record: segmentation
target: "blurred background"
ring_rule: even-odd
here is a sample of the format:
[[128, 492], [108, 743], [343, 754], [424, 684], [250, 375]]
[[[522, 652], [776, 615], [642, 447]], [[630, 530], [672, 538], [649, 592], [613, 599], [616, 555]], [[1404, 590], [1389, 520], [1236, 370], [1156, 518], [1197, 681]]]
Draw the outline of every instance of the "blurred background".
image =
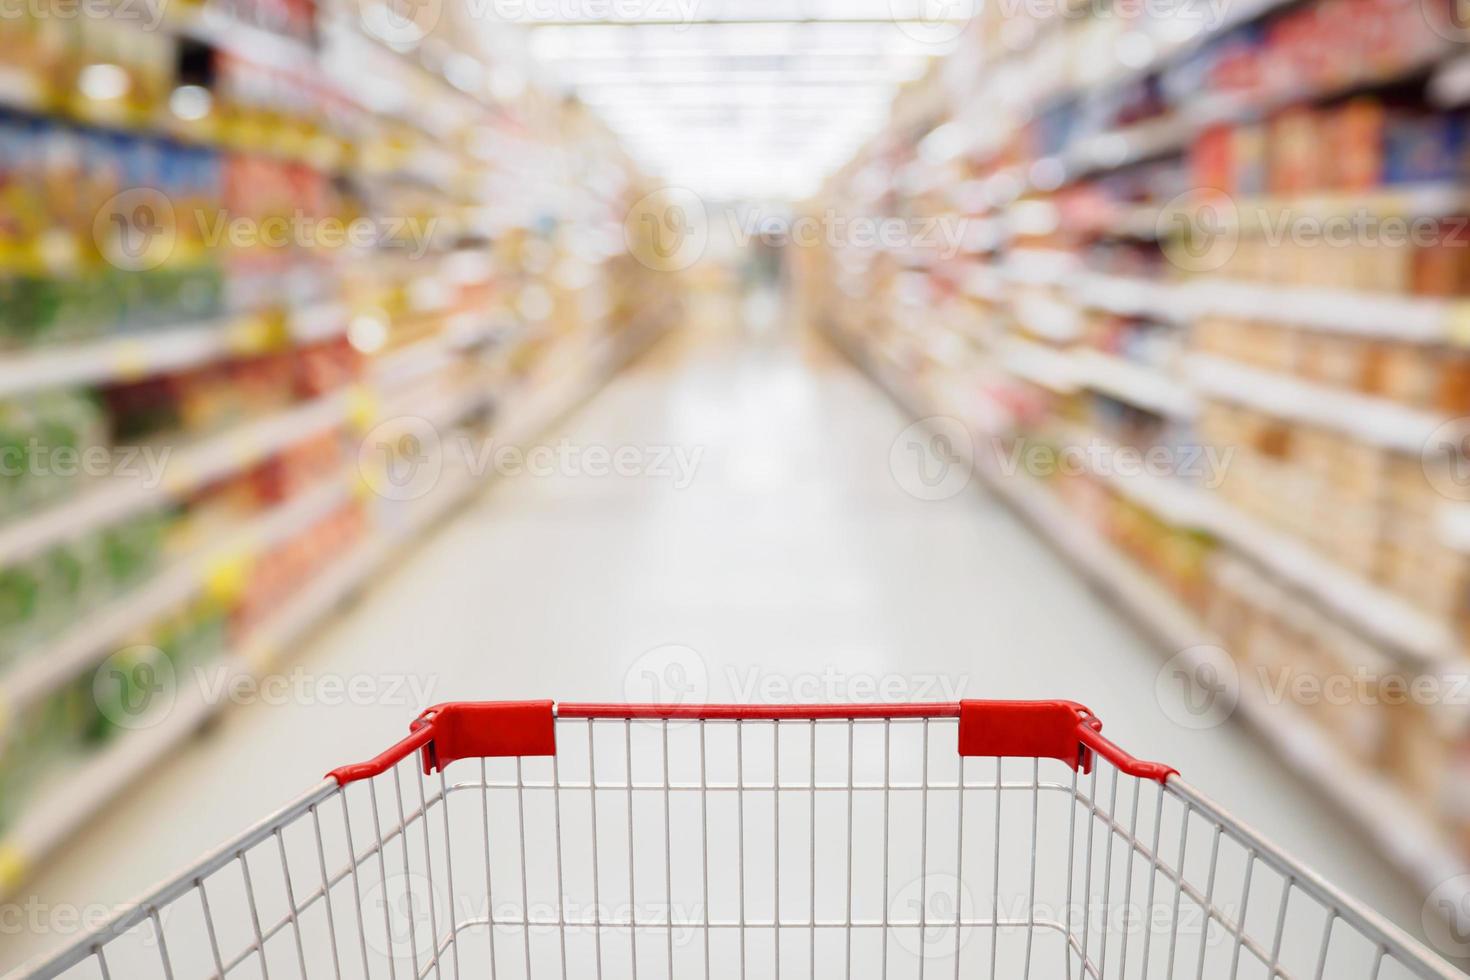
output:
[[344, 762], [375, 755], [429, 703], [466, 698], [794, 702], [1067, 697], [1090, 704], [1131, 751], [1164, 760], [1447, 958], [1470, 957], [1470, 105], [1470, 23], [1453, 0], [161, 0], [0, 0], [0, 971], [65, 944], [132, 895]]

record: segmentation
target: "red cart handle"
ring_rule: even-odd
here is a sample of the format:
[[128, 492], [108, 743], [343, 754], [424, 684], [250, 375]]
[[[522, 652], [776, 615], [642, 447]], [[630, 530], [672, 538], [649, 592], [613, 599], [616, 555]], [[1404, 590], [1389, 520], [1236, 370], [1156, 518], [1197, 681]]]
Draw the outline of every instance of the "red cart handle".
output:
[[959, 718], [958, 753], [966, 757], [1054, 758], [1082, 772], [1091, 772], [1094, 756], [1101, 756], [1125, 774], [1164, 782], [1178, 771], [1161, 764], [1138, 760], [1101, 735], [1102, 722], [1083, 705], [1069, 701], [965, 701], [952, 703], [880, 705], [809, 705], [801, 706], [554, 704], [550, 701], [516, 702], [451, 702], [430, 708], [412, 723], [410, 736], [372, 760], [332, 770], [328, 775], [341, 785], [382, 774], [414, 752], [420, 752], [425, 774], [440, 771], [459, 758], [554, 756], [556, 718], [641, 720], [789, 720]]

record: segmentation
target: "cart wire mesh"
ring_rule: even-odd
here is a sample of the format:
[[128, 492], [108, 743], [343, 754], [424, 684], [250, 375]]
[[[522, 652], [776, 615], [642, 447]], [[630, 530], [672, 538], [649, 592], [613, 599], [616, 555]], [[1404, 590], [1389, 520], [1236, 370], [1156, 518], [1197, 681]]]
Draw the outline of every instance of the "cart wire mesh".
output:
[[831, 708], [797, 711], [619, 709], [562, 705], [554, 721], [554, 754], [481, 753], [454, 759], [448, 730], [430, 722], [373, 763], [347, 768], [215, 852], [52, 959], [14, 974], [26, 978], [478, 978], [587, 980], [1037, 978], [1241, 978], [1335, 980], [1463, 977], [1461, 973], [1239, 824], [1167, 770], [1156, 776], [1081, 724], [1072, 759], [961, 756], [962, 705], [910, 706], [905, 712]]

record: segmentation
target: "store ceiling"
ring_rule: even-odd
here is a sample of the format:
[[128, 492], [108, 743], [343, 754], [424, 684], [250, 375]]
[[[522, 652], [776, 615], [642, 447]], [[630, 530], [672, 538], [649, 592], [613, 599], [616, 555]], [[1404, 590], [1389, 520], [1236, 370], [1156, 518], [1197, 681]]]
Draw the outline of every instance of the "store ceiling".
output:
[[[947, 20], [934, 0], [523, 0], [523, 17], [531, 23], [531, 53], [606, 121], [646, 172], [710, 199], [796, 199], [815, 192], [825, 176], [845, 163], [881, 126], [900, 84], [923, 74], [930, 59], [948, 51], [963, 22]], [[966, 0], [950, 0], [948, 7], [963, 7]]]

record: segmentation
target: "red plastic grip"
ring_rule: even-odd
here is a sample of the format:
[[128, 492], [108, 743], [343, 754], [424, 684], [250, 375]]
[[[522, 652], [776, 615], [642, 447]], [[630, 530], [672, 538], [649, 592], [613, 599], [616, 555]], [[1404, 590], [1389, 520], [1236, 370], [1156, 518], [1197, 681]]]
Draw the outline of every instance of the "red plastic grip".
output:
[[555, 717], [553, 701], [530, 702], [457, 702], [438, 705], [423, 712], [410, 726], [410, 735], [382, 754], [366, 762], [339, 767], [326, 774], [341, 785], [380, 775], [415, 751], [421, 751], [425, 774], [440, 770], [455, 760], [466, 758], [555, 755]]
[[413, 724], [414, 729], [429, 727], [434, 737], [422, 750], [425, 774], [443, 769], [456, 760], [467, 758], [554, 756], [556, 752], [554, 703], [548, 700], [529, 702], [457, 702], [438, 705], [425, 711]]
[[960, 705], [959, 752], [961, 756], [986, 757], [1053, 758], [1064, 762], [1076, 770], [1091, 773], [1094, 755], [1100, 756], [1128, 775], [1162, 781], [1178, 773], [1169, 766], [1137, 760], [1101, 735], [1102, 722], [1085, 706], [1072, 701], [963, 701]]

